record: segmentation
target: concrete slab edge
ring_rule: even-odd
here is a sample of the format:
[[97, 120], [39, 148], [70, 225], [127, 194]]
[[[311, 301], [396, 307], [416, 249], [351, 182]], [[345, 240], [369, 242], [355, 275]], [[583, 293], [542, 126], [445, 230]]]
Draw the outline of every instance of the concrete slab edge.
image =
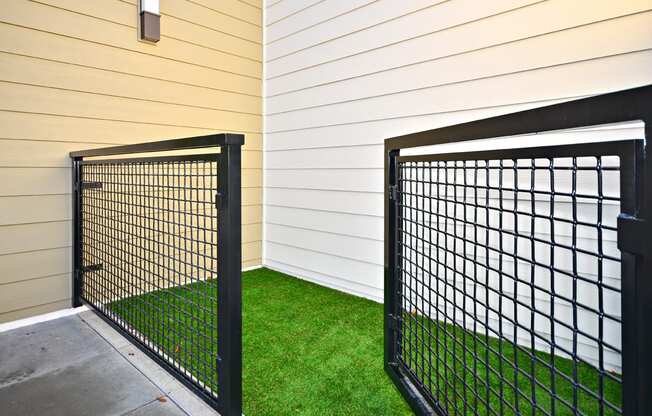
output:
[[187, 414], [193, 416], [220, 416], [214, 410], [154, 361], [94, 313], [91, 311], [79, 317], [94, 330], [132, 365], [155, 385], [175, 404]]

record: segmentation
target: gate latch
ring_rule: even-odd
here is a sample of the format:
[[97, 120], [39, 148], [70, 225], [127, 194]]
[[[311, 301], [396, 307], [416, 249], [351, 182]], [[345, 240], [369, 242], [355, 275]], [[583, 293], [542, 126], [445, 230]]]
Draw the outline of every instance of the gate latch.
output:
[[99, 271], [103, 269], [103, 265], [101, 264], [95, 264], [93, 265], [84, 266], [81, 268], [81, 272], [83, 273]]
[[622, 251], [638, 255], [644, 254], [647, 234], [645, 221], [636, 217], [621, 213], [618, 217], [617, 222], [617, 240], [618, 248]]
[[388, 321], [390, 330], [395, 331], [400, 328], [400, 322], [399, 318], [395, 315], [393, 314], [389, 314], [388, 316], [389, 320]]
[[81, 182], [81, 188], [82, 190], [87, 189], [101, 189], [103, 186], [102, 182], [91, 182], [87, 181], [85, 182]]

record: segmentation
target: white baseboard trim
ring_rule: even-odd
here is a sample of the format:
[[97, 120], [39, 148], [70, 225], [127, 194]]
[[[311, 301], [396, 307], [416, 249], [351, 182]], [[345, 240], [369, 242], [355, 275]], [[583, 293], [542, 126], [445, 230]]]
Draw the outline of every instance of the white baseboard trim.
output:
[[[64, 309], [31, 317], [0, 324], [0, 333], [19, 328], [64, 317], [77, 314], [84, 311], [88, 310], [88, 306], [80, 306], [82, 307]], [[263, 265], [258, 265], [241, 269], [244, 272], [263, 268]]]
[[242, 272], [245, 272], [260, 269], [266, 266], [260, 265], [255, 265], [257, 266], [252, 266], [245, 268], [242, 269]]
[[0, 324], [0, 333], [11, 330], [31, 325], [56, 319], [77, 314], [84, 311], [88, 310], [88, 306], [79, 306], [81, 307], [64, 309], [31, 317]]

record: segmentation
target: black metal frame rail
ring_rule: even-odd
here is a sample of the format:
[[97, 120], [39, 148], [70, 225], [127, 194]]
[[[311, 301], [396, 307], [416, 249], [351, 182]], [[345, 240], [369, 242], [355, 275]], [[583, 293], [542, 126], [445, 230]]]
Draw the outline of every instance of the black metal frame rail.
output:
[[[97, 314], [224, 416], [240, 416], [242, 412], [242, 380], [241, 253], [241, 147], [244, 143], [244, 134], [214, 134], [203, 136], [101, 148], [71, 152], [72, 166], [72, 205], [73, 209], [72, 226], [73, 245], [72, 298], [74, 307], [89, 304]], [[129, 331], [103, 308], [98, 308], [83, 297], [84, 274], [102, 271], [102, 265], [84, 265], [84, 236], [82, 212], [82, 189], [101, 189], [102, 183], [84, 182], [83, 167], [141, 165], [198, 163], [217, 162], [217, 188], [205, 192], [213, 192], [211, 198], [217, 212], [217, 265], [217, 357], [213, 367], [217, 372], [217, 392], [207, 391], [193, 374], [183, 371], [166, 359], [165, 354], [150, 347], [135, 330]], [[181, 151], [214, 147], [215, 152], [204, 154], [187, 154], [153, 157], [105, 158], [109, 156], [161, 152]], [[131, 191], [116, 192], [119, 198], [132, 198]], [[145, 169], [134, 176], [145, 176], [153, 174]], [[135, 266], [141, 271], [146, 269], [141, 266]], [[112, 238], [104, 234], [101, 238]], [[84, 159], [105, 157], [101, 159]], [[147, 196], [138, 195], [141, 199]]]
[[[425, 397], [417, 379], [398, 365], [397, 347], [397, 333], [401, 314], [399, 278], [401, 234], [398, 222], [400, 206], [400, 186], [397, 179], [400, 164], [412, 160], [424, 161], [424, 155], [412, 159], [399, 155], [402, 149], [482, 139], [504, 137], [630, 121], [643, 121], [645, 125], [645, 138], [652, 138], [652, 86], [646, 86], [534, 109], [392, 138], [385, 141], [384, 233], [385, 303], [385, 340], [385, 369], [416, 414], [446, 414], [444, 410]], [[652, 414], [652, 338], [649, 321], [652, 314], [652, 228], [650, 218], [652, 207], [652, 162], [645, 151], [643, 156], [632, 162], [636, 177], [625, 183], [634, 189], [621, 189], [622, 195], [636, 195], [635, 200], [623, 203], [617, 226], [618, 247], [621, 251], [622, 355], [622, 411], [625, 416], [642, 416]], [[536, 158], [537, 148], [519, 149], [519, 157]], [[509, 151], [498, 151], [491, 156], [499, 159], [510, 158]], [[458, 159], [459, 154], [449, 156], [455, 160], [473, 160], [470, 154]], [[435, 155], [431, 160], [446, 160], [446, 155]], [[595, 145], [595, 151], [600, 152], [601, 145]], [[484, 153], [482, 160], [490, 157]]]

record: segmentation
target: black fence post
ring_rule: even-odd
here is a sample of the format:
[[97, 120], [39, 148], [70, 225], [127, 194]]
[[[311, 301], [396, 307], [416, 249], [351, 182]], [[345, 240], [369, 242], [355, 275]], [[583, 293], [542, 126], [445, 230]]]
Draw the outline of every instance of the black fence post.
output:
[[650, 319], [652, 315], [652, 245], [649, 241], [652, 231], [652, 168], [652, 160], [650, 156], [650, 140], [652, 140], [652, 100], [648, 100], [647, 115], [641, 119], [645, 122], [645, 135], [646, 141], [645, 156], [643, 162], [641, 182], [639, 186], [641, 191], [641, 208], [638, 214], [643, 223], [638, 237], [642, 240], [643, 249], [637, 259], [635, 309], [634, 322], [636, 338], [633, 343], [636, 354], [632, 367], [636, 366], [636, 379], [628, 380], [627, 368], [623, 368], [625, 387], [633, 392], [624, 391], [624, 415], [630, 414], [640, 416], [652, 414], [652, 358], [649, 354], [652, 350], [652, 335]]
[[385, 162], [386, 166], [385, 171], [385, 229], [385, 283], [384, 288], [385, 294], [384, 311], [385, 315], [384, 319], [385, 331], [385, 360], [386, 366], [390, 366], [394, 365], [396, 344], [395, 339], [396, 331], [394, 330], [397, 319], [396, 291], [398, 286], [396, 280], [396, 273], [397, 267], [396, 260], [397, 216], [397, 202], [395, 198], [397, 194], [396, 171], [396, 158], [400, 152], [396, 150], [385, 152]]
[[81, 174], [81, 157], [72, 157], [72, 216], [71, 220], [72, 232], [72, 292], [71, 296], [72, 302], [72, 307], [78, 307], [82, 305], [81, 298], [81, 281], [82, 277], [81, 272], [82, 261], [81, 256], [81, 231], [82, 223], [81, 200]]
[[242, 338], [241, 298], [242, 294], [241, 275], [241, 147], [244, 142], [244, 135], [227, 134], [221, 150], [222, 155], [218, 169], [218, 276], [218, 395], [220, 406], [220, 415], [225, 416], [240, 416], [242, 412]]

